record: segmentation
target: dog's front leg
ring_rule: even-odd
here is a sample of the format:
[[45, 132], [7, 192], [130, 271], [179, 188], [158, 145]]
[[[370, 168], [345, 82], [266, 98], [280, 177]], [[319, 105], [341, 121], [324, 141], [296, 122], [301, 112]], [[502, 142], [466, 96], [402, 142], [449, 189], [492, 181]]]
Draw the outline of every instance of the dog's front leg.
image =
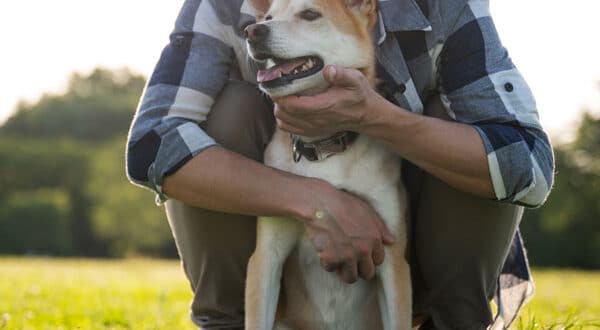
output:
[[405, 248], [400, 242], [386, 248], [386, 257], [384, 263], [378, 267], [378, 276], [380, 283], [379, 292], [378, 292], [382, 318], [385, 330], [412, 329], [412, 296], [410, 272], [409, 266], [405, 257]]
[[273, 330], [280, 290], [283, 266], [292, 249], [296, 246], [298, 239], [302, 233], [303, 227], [297, 220], [284, 218], [272, 218], [260, 217], [257, 223], [257, 245], [254, 253], [249, 261], [245, 297], [245, 326], [247, 330]]

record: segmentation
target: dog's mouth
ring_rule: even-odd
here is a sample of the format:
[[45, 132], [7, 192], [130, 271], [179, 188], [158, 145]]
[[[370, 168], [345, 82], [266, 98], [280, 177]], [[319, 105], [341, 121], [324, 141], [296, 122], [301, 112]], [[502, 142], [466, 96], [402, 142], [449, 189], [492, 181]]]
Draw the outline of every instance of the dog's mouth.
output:
[[316, 56], [307, 56], [291, 59], [269, 58], [267, 61], [268, 64], [266, 69], [257, 71], [257, 82], [261, 84], [263, 87], [272, 88], [292, 83], [295, 80], [307, 77], [317, 73], [323, 69], [324, 63], [322, 59]]

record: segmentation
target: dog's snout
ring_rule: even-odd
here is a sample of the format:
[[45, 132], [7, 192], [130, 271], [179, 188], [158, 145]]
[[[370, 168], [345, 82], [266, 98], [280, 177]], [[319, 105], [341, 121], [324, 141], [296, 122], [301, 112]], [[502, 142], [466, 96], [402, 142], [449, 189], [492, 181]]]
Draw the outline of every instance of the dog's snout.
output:
[[247, 39], [251, 42], [256, 42], [263, 41], [269, 34], [269, 27], [264, 24], [253, 24], [246, 27], [245, 32]]

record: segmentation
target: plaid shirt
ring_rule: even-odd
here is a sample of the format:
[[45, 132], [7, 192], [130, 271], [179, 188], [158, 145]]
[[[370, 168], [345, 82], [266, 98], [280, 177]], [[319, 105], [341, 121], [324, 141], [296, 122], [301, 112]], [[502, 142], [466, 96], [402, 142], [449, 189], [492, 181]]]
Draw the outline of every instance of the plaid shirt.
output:
[[[497, 200], [531, 207], [540, 205], [545, 201], [553, 182], [554, 163], [552, 150], [547, 136], [540, 125], [535, 101], [526, 83], [510, 59], [498, 36], [489, 12], [488, 0], [443, 1], [439, 0], [379, 0], [379, 19], [373, 34], [377, 47], [378, 77], [384, 81], [384, 88], [389, 99], [400, 107], [416, 113], [423, 112], [423, 102], [430, 94], [439, 93], [448, 113], [453, 119], [476, 128], [483, 141]], [[162, 189], [163, 178], [173, 173], [186, 162], [205, 149], [217, 143], [198, 126], [206, 119], [216, 97], [227, 82], [231, 70], [239, 70], [244, 80], [255, 83], [256, 68], [247, 55], [243, 31], [244, 27], [253, 22], [255, 13], [248, 0], [186, 0], [177, 20], [175, 29], [148, 83], [130, 131], [127, 152], [127, 170], [130, 181], [154, 190], [160, 202], [165, 200]], [[516, 236], [509, 260], [500, 287], [504, 290], [512, 289], [511, 300], [502, 299], [500, 306], [505, 322], [511, 322], [522, 303], [533, 290], [519, 234]]]

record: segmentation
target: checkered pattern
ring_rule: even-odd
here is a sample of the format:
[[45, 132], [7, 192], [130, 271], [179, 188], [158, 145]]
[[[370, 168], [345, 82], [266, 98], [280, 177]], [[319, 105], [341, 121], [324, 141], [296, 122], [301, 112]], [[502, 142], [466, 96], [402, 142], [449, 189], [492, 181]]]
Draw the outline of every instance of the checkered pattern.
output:
[[[488, 1], [380, 0], [380, 23], [373, 33], [378, 43], [378, 71], [395, 103], [414, 112], [423, 111], [423, 101], [434, 92], [440, 92], [450, 116], [460, 122], [471, 124], [478, 130], [484, 143], [497, 199], [527, 206], [537, 206], [543, 203], [552, 185], [553, 175], [553, 155], [548, 139], [539, 123], [535, 102], [527, 85], [501, 45], [488, 10]], [[161, 185], [164, 177], [174, 172], [188, 160], [215, 142], [196, 125], [205, 120], [215, 98], [226, 82], [231, 68], [237, 65], [246, 81], [255, 82], [255, 69], [248, 59], [242, 34], [243, 27], [252, 22], [254, 13], [247, 0], [211, 1], [187, 0], [184, 5], [169, 43], [165, 49], [149, 82], [131, 131], [128, 147], [128, 173], [132, 181], [155, 190], [163, 201]]]
[[[540, 125], [534, 98], [500, 41], [489, 13], [488, 0], [379, 0], [379, 23], [372, 33], [377, 46], [378, 73], [390, 100], [407, 110], [420, 113], [428, 96], [439, 92], [449, 115], [457, 121], [470, 124], [477, 129], [485, 146], [494, 189], [498, 200], [526, 206], [539, 206], [545, 201], [553, 182], [553, 153], [547, 137]], [[133, 182], [154, 190], [160, 202], [166, 200], [161, 188], [163, 178], [173, 173], [190, 159], [215, 143], [198, 125], [206, 118], [216, 97], [228, 79], [230, 70], [239, 70], [246, 81], [255, 82], [255, 68], [248, 58], [242, 33], [244, 27], [253, 22], [254, 11], [247, 0], [186, 0], [168, 44], [164, 50], [145, 91], [129, 135], [127, 158], [128, 176]], [[528, 272], [523, 281], [529, 283]]]

